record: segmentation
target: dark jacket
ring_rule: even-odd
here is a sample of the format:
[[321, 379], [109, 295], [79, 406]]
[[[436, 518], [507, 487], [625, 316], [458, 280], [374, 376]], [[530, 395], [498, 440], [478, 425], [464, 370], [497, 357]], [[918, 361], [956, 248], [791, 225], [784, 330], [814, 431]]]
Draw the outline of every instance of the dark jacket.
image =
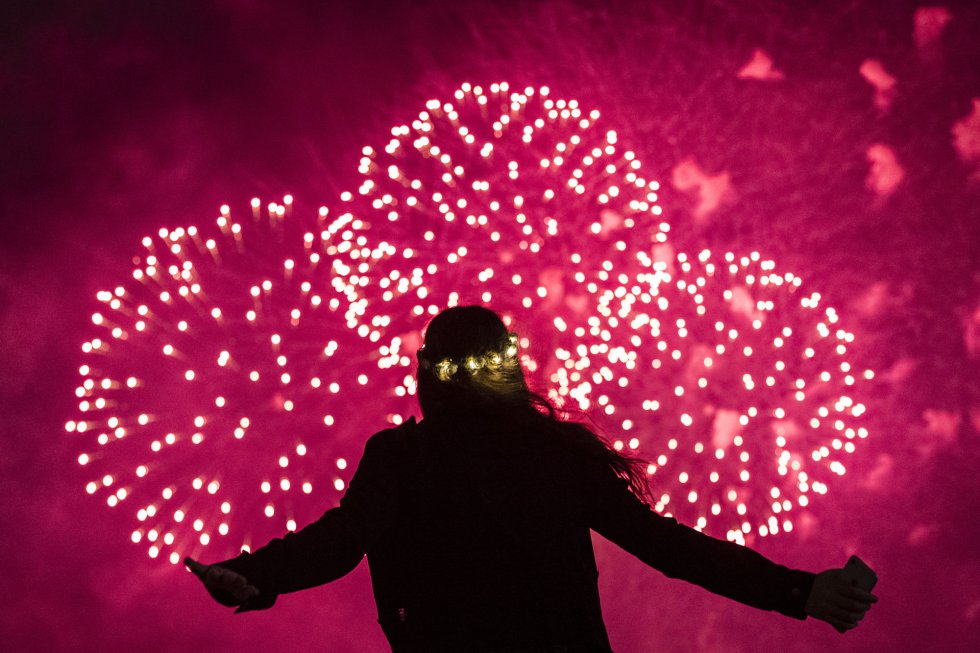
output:
[[710, 537], [653, 511], [612, 470], [591, 462], [559, 438], [526, 432], [502, 419], [428, 419], [379, 432], [368, 440], [359, 465], [340, 504], [312, 524], [256, 550], [220, 564], [245, 576], [261, 593], [238, 610], [270, 608], [278, 595], [327, 583], [348, 573], [367, 554], [381, 627], [395, 652], [424, 651], [513, 650], [559, 644], [567, 647], [541, 650], [611, 651], [601, 614], [590, 528], [669, 577], [682, 579], [748, 605], [805, 620], [804, 608], [815, 574], [786, 568], [745, 547]]

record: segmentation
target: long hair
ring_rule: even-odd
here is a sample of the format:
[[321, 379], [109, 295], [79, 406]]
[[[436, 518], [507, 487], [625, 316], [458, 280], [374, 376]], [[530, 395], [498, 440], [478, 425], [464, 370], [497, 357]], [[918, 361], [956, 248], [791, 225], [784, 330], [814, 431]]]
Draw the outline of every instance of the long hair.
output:
[[[517, 336], [508, 332], [507, 327], [496, 313], [481, 306], [464, 306], [446, 309], [433, 318], [427, 327], [423, 346], [418, 353], [417, 385], [419, 402], [424, 416], [460, 414], [479, 415], [505, 415], [532, 430], [550, 435], [562, 445], [599, 464], [607, 466], [628, 483], [632, 491], [641, 498], [650, 498], [646, 474], [647, 461], [616, 450], [594, 427], [582, 420], [570, 421], [571, 411], [560, 410], [545, 397], [529, 389], [519, 360]], [[583, 417], [582, 413], [574, 413], [574, 417]]]

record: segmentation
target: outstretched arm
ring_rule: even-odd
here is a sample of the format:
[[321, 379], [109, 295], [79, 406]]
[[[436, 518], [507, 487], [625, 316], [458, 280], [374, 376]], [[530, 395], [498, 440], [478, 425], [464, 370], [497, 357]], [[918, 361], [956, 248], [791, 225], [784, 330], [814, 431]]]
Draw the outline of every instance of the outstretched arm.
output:
[[189, 559], [185, 562], [201, 579], [214, 598], [225, 605], [239, 605], [237, 612], [271, 607], [279, 594], [293, 592], [323, 584], [339, 578], [353, 570], [390, 522], [397, 507], [397, 479], [394, 453], [391, 446], [386, 446], [383, 432], [369, 439], [359, 465], [339, 506], [325, 512], [323, 516], [299, 531], [273, 540], [259, 549], [213, 565], [205, 566]]
[[828, 622], [841, 632], [854, 626], [875, 599], [869, 593], [842, 585], [832, 569], [819, 575], [782, 566], [746, 547], [708, 536], [673, 519], [659, 515], [630, 491], [626, 482], [608, 469], [593, 477], [587, 500], [591, 528], [666, 575], [696, 584], [712, 592], [760, 609], [771, 610], [799, 619], [811, 616]]

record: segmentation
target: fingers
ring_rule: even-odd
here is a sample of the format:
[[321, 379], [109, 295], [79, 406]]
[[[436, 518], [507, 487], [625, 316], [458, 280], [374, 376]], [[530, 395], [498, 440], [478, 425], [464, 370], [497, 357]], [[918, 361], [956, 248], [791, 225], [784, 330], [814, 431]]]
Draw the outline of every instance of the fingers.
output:
[[202, 564], [188, 556], [184, 558], [184, 563], [194, 574], [203, 579], [208, 570], [209, 566]]
[[812, 615], [817, 618], [833, 626], [839, 633], [843, 633], [858, 626], [866, 613], [863, 611], [854, 611], [848, 610], [831, 605], [826, 605], [818, 614]]
[[825, 621], [835, 628], [838, 632], [843, 633], [858, 626], [858, 621], [853, 621], [849, 619], [841, 617], [828, 617]]
[[857, 619], [863, 618], [864, 614], [870, 609], [872, 605], [878, 601], [878, 598], [870, 593], [855, 587], [851, 587], [848, 592], [839, 595], [834, 598], [833, 604], [837, 609], [845, 611], [852, 614]]
[[232, 595], [237, 601], [242, 602], [246, 601], [259, 595], [259, 590], [255, 587], [249, 584], [245, 577], [233, 571], [217, 566], [211, 566], [208, 570], [205, 582], [209, 588], [219, 589]]
[[229, 595], [239, 604], [256, 597], [260, 594], [259, 590], [248, 582], [245, 577], [229, 569], [216, 565], [205, 565], [186, 556], [184, 563], [195, 575], [199, 577], [209, 591], [220, 602], [230, 605], [226, 599], [218, 598], [222, 593]]
[[237, 601], [240, 603], [244, 603], [258, 596], [260, 592], [256, 587], [248, 584], [243, 584], [243, 586], [235, 589], [232, 593]]
[[242, 576], [230, 570], [217, 566], [211, 566], [207, 569], [206, 576], [206, 581], [209, 583], [227, 590], [231, 590], [244, 588], [246, 584], [246, 579]]
[[840, 605], [845, 605], [849, 602], [855, 602], [868, 607], [878, 601], [878, 597], [874, 595], [870, 592], [855, 585], [850, 581], [841, 575], [835, 578], [836, 602]]
[[855, 586], [849, 586], [843, 594], [847, 597], [854, 600], [869, 604], [877, 603], [878, 597], [867, 591]]
[[843, 623], [855, 623], [859, 621], [863, 618], [865, 613], [863, 611], [857, 612], [839, 609], [834, 609], [829, 612], [829, 616]]
[[848, 598], [838, 597], [833, 603], [836, 609], [849, 613], [863, 616], [871, 607], [871, 603]]
[[839, 608], [852, 612], [863, 613], [870, 609], [872, 603], [863, 601], [841, 597], [835, 601], [835, 605]]

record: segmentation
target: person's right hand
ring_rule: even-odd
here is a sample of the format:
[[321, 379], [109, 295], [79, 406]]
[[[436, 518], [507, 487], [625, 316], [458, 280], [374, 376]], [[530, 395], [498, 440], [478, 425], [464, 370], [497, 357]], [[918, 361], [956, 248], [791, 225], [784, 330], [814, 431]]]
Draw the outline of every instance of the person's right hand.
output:
[[245, 577], [231, 570], [215, 565], [205, 565], [196, 561], [189, 557], [185, 557], [184, 562], [193, 573], [202, 581], [210, 595], [218, 602], [228, 607], [236, 607], [259, 595], [259, 590], [248, 582]]
[[855, 628], [873, 603], [877, 602], [878, 598], [869, 592], [855, 586], [843, 574], [843, 569], [829, 569], [817, 575], [805, 607], [806, 614], [830, 624], [840, 633]]

